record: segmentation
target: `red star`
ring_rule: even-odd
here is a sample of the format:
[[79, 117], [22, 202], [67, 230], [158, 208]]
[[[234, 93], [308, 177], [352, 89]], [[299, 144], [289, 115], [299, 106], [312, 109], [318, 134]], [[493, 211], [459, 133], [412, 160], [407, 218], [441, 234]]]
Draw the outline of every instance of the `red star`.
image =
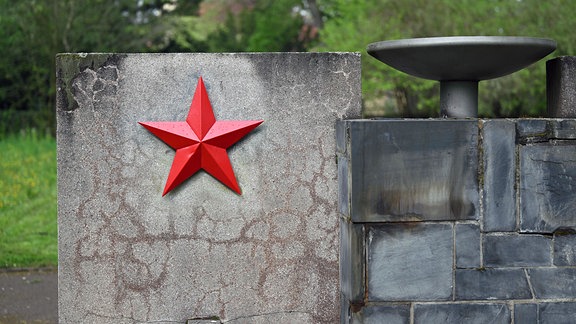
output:
[[238, 141], [264, 121], [262, 120], [236, 121], [216, 121], [202, 77], [200, 78], [185, 122], [138, 122], [144, 127], [176, 151], [164, 190], [163, 196], [201, 169], [203, 169], [235, 192], [241, 194], [240, 189], [235, 177], [226, 149]]

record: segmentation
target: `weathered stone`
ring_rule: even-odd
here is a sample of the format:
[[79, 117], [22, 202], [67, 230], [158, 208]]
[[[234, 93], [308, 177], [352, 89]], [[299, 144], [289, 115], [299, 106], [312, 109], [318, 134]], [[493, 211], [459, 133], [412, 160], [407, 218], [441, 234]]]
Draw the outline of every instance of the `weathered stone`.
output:
[[515, 304], [514, 309], [514, 317], [515, 323], [534, 323], [545, 324], [574, 323], [576, 311], [576, 303], [572, 302], [555, 302], [557, 303], [519, 304]]
[[482, 270], [456, 270], [455, 283], [455, 300], [478, 300], [485, 299], [490, 300], [497, 299], [501, 300], [508, 299], [528, 299], [532, 297], [527, 279], [523, 269], [486, 269]]
[[364, 225], [352, 223], [345, 219], [341, 218], [340, 225], [340, 238], [341, 242], [340, 249], [340, 281], [341, 291], [345, 300], [351, 304], [359, 304], [364, 301], [365, 291], [364, 286], [365, 278], [365, 250], [364, 241], [365, 243]]
[[576, 266], [576, 234], [562, 234], [554, 233], [554, 265], [559, 266]]
[[349, 133], [350, 148], [349, 157], [351, 180], [351, 216], [355, 222], [386, 222], [477, 219], [479, 214], [478, 176], [478, 123], [472, 120], [363, 120], [361, 121], [346, 121]]
[[340, 154], [346, 154], [347, 152], [347, 146], [348, 144], [347, 137], [348, 139], [347, 132], [348, 129], [345, 121], [337, 121], [335, 125], [336, 131], [336, 152]]
[[538, 304], [514, 304], [514, 317], [515, 323], [538, 323]]
[[576, 146], [533, 145], [535, 146], [520, 146], [520, 230], [526, 232], [551, 233], [558, 229], [576, 229]]
[[412, 224], [389, 224], [378, 226], [369, 226], [367, 230], [367, 273], [368, 299], [372, 301], [421, 300], [448, 300], [452, 294], [453, 239], [452, 230], [452, 225], [444, 224]]
[[470, 224], [456, 224], [455, 231], [455, 242], [456, 264], [456, 268], [478, 268], [481, 266], [480, 259], [480, 229], [478, 225]]
[[484, 167], [483, 184], [484, 193], [483, 198], [484, 215], [483, 218], [484, 223], [483, 228], [485, 232], [498, 231], [514, 231], [516, 227], [515, 173], [516, 167], [515, 142], [516, 127], [514, 121], [508, 120], [482, 120], [482, 130], [483, 138], [482, 142]]
[[540, 299], [549, 298], [547, 299], [556, 298], [574, 298], [576, 295], [576, 268], [532, 268], [534, 269], [527, 269], [534, 292], [536, 298]]
[[550, 237], [532, 234], [485, 234], [483, 243], [484, 263], [486, 267], [509, 267], [532, 266], [550, 266], [552, 263], [552, 241]]
[[470, 324], [483, 324], [487, 323], [496, 324], [509, 324], [511, 321], [511, 315], [510, 310], [506, 304], [459, 304], [416, 304], [414, 307], [414, 323], [430, 323], [459, 324], [463, 323]]
[[549, 136], [548, 123], [547, 119], [516, 119], [516, 132], [519, 139], [526, 141], [527, 138], [533, 137], [540, 138], [542, 142], [542, 140], [547, 140]]
[[549, 117], [576, 117], [576, 57], [572, 56], [562, 56], [550, 60], [546, 62], [547, 90], [547, 108]]
[[337, 155], [338, 169], [338, 208], [340, 213], [347, 218], [351, 217], [350, 216], [350, 202], [349, 179], [349, 175], [348, 160], [345, 156]]
[[410, 306], [406, 304], [407, 305], [374, 305], [366, 306], [359, 312], [353, 314], [353, 319], [352, 323], [365, 324], [380, 324], [384, 323], [389, 324], [406, 324], [410, 323]]
[[571, 140], [576, 139], [576, 120], [572, 119], [555, 119], [550, 121], [551, 127], [551, 133], [552, 131], [551, 137], [555, 139], [567, 140]]
[[539, 320], [537, 323], [541, 324], [545, 324], [574, 323], [576, 314], [576, 303], [572, 302], [559, 302], [557, 303], [545, 303], [539, 304]]
[[[338, 322], [339, 279], [338, 268], [339, 226], [334, 124], [342, 118], [358, 118], [360, 114], [360, 56], [356, 54], [334, 53], [191, 54], [59, 55], [57, 59], [58, 92], [59, 320], [63, 323], [124, 323], [173, 321], [182, 323], [191, 318], [207, 318], [216, 315], [224, 322], [277, 323]], [[173, 150], [138, 125], [137, 121], [182, 121], [186, 118], [199, 76], [204, 80], [217, 120], [244, 120], [263, 119], [264, 123], [227, 152], [243, 194], [237, 195], [202, 170], [165, 196], [160, 196], [174, 156]]]

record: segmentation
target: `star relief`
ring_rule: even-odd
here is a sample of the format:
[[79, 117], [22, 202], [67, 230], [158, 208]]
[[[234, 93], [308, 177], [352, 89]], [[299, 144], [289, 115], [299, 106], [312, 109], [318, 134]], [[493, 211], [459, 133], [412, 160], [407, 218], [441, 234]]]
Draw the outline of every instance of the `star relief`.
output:
[[263, 122], [263, 120], [225, 121], [216, 120], [204, 83], [200, 76], [192, 101], [188, 115], [185, 121], [165, 122], [138, 122], [144, 127], [176, 151], [174, 158], [162, 196], [166, 194], [190, 177], [202, 169], [241, 196], [241, 192], [226, 150]]

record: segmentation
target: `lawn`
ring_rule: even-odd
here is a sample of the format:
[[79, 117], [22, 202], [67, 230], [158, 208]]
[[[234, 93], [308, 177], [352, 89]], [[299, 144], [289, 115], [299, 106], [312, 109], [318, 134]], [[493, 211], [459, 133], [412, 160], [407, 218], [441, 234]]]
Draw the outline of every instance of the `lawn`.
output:
[[57, 265], [57, 210], [56, 187], [56, 143], [54, 138], [47, 136], [41, 136], [32, 130], [23, 134], [10, 136], [0, 140], [0, 268], [40, 267]]

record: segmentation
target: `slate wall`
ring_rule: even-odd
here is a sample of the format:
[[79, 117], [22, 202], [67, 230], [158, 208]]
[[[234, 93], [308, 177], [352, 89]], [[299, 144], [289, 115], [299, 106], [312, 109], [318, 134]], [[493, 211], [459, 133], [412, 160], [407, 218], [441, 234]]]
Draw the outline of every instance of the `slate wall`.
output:
[[339, 122], [337, 126], [338, 169], [340, 190], [339, 205], [341, 232], [341, 323], [573, 323], [576, 310], [576, 119], [437, 120], [391, 120], [352, 120]]

